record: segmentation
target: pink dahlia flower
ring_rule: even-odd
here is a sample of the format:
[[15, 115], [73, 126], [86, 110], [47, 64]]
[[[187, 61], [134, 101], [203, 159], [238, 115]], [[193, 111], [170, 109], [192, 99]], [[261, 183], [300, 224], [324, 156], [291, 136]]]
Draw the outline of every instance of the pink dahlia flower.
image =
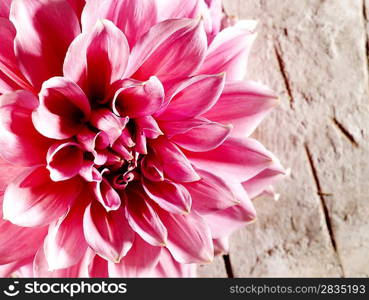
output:
[[2, 277], [16, 272], [18, 276], [61, 277], [98, 276], [194, 276], [196, 264], [211, 262], [215, 253], [227, 250], [227, 237], [235, 230], [255, 218], [255, 210], [250, 199], [265, 191], [283, 171], [277, 159], [250, 135], [268, 111], [277, 104], [277, 98], [270, 89], [256, 82], [244, 81], [247, 58], [255, 35], [255, 22], [241, 22], [223, 29], [220, 0], [88, 0], [32, 0], [1, 0], [0, 5], [0, 154], [1, 158], [0, 199], [2, 206], [0, 225], [0, 269]]

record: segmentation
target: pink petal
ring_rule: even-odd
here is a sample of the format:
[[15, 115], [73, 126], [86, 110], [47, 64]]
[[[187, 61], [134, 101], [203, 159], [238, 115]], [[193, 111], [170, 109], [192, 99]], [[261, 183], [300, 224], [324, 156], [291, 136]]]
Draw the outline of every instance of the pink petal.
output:
[[61, 0], [52, 1], [34, 0], [19, 0], [12, 3], [10, 14], [10, 19], [16, 27], [17, 34], [15, 41], [15, 47], [16, 55], [19, 61], [22, 72], [31, 83], [38, 89], [41, 87], [42, 82], [51, 77], [60, 75], [62, 72], [62, 67], [64, 59], [68, 46], [80, 31], [78, 19], [74, 11], [67, 1]]
[[44, 167], [39, 167], [34, 169], [28, 170], [21, 174], [12, 182], [8, 186], [5, 192], [3, 206], [4, 219], [8, 220], [14, 224], [21, 226], [30, 227], [41, 226], [46, 225], [57, 219], [66, 213], [73, 201], [78, 197], [81, 190], [81, 183], [78, 178], [63, 182], [54, 182], [50, 180], [49, 173]]
[[86, 127], [85, 127], [77, 134], [76, 138], [83, 148], [85, 150], [89, 152], [93, 152], [98, 149], [98, 150], [102, 150], [107, 148], [109, 145], [109, 139], [108, 135], [104, 132], [103, 131], [97, 132], [93, 131]]
[[210, 34], [210, 43], [213, 39], [218, 33], [221, 27], [221, 22], [223, 17], [222, 6], [222, 0], [205, 0], [206, 3], [209, 8], [211, 18], [212, 22], [212, 26]]
[[188, 264], [178, 263], [173, 257], [167, 249], [163, 249], [160, 256], [159, 261], [155, 268], [151, 271], [147, 277], [170, 278], [188, 278], [197, 277], [197, 264]]
[[136, 127], [135, 136], [135, 140], [136, 144], [135, 147], [135, 151], [142, 154], [147, 154], [147, 138], [151, 139], [155, 139], [159, 137], [161, 135], [163, 135], [163, 133], [159, 127], [155, 119], [151, 116], [144, 116], [146, 117], [141, 117], [134, 120]]
[[50, 178], [54, 181], [61, 181], [69, 179], [77, 175], [80, 171], [83, 165], [83, 152], [80, 147], [78, 143], [72, 142], [59, 142], [52, 145], [49, 149], [47, 156], [47, 168], [50, 172]]
[[90, 247], [98, 254], [107, 260], [117, 263], [125, 256], [132, 246], [134, 234], [125, 217], [123, 209], [107, 212], [99, 203], [95, 201], [87, 207], [84, 216], [83, 228], [85, 237]]
[[159, 126], [156, 121], [152, 116], [144, 116], [146, 117], [142, 117], [135, 119], [136, 128], [139, 133], [144, 135], [148, 138], [151, 139], [155, 139], [159, 137], [161, 135], [163, 135], [163, 133], [159, 127]]
[[156, 212], [148, 202], [148, 198], [145, 194], [143, 190], [137, 185], [130, 184], [126, 190], [125, 194], [126, 202], [125, 212], [127, 220], [134, 231], [138, 234], [148, 243], [154, 246], [162, 246], [166, 244], [168, 232]]
[[204, 17], [203, 4], [203, 0], [188, 0], [184, 1], [180, 0], [156, 0], [158, 8], [159, 21], [163, 21], [169, 19], [175, 19], [188, 18], [195, 19], [199, 17]]
[[231, 187], [220, 177], [210, 172], [204, 170], [196, 169], [197, 173], [201, 176], [201, 180], [195, 182], [189, 183], [184, 184], [184, 187], [188, 190], [192, 197], [193, 209], [201, 214], [205, 214], [225, 209], [234, 205], [238, 204], [239, 202], [233, 193]]
[[199, 117], [198, 118], [194, 118], [183, 120], [163, 121], [159, 121], [159, 125], [165, 134], [166, 137], [170, 139], [171, 138], [176, 135], [179, 135], [184, 134], [194, 128], [199, 127], [210, 122], [210, 121], [203, 118]]
[[87, 68], [87, 57], [86, 59], [87, 48], [89, 44], [89, 33], [81, 33], [73, 40], [68, 49], [64, 59], [63, 68], [63, 76], [77, 83], [88, 95]]
[[187, 150], [197, 152], [201, 152], [213, 150], [223, 143], [230, 134], [233, 126], [226, 126], [218, 123], [212, 122], [207, 122], [200, 126], [191, 129], [185, 133], [175, 136], [170, 140], [179, 146]]
[[157, 78], [153, 76], [148, 81], [144, 82], [128, 80], [125, 80], [121, 82], [122, 87], [118, 89], [115, 93], [112, 104], [115, 113], [121, 116], [127, 116], [131, 118], [135, 118], [152, 115], [161, 107], [164, 97], [164, 90], [162, 84]]
[[148, 179], [152, 181], [163, 181], [164, 179], [163, 170], [161, 164], [150, 155], [146, 155], [141, 161], [141, 170], [143, 175]]
[[33, 276], [37, 278], [76, 278], [81, 277], [85, 275], [81, 267], [81, 263], [78, 263], [68, 268], [53, 270], [50, 269], [46, 258], [43, 245], [41, 246], [37, 252], [34, 259], [33, 264]]
[[54, 77], [43, 83], [39, 96], [40, 102], [40, 106], [33, 113], [32, 117], [34, 126], [42, 134], [47, 137], [55, 139], [65, 139], [73, 136], [83, 128], [84, 122], [88, 120], [91, 110], [88, 100], [83, 91], [74, 82], [62, 77]]
[[75, 203], [69, 211], [68, 213], [50, 224], [48, 234], [44, 243], [44, 250], [47, 262], [48, 262], [49, 270], [64, 269], [72, 266], [79, 262], [87, 249], [87, 244], [83, 234], [83, 214], [85, 205]]
[[241, 81], [237, 82], [231, 82], [227, 83], [219, 99], [212, 109], [205, 113], [203, 116], [211, 120], [222, 123], [230, 123], [235, 127], [232, 131], [232, 136], [249, 136], [255, 129], [270, 110], [278, 104], [277, 97], [269, 88], [259, 83], [248, 81], [248, 82]]
[[19, 89], [19, 85], [17, 84], [11, 79], [2, 71], [0, 69], [0, 97], [2, 94], [9, 93], [15, 91]]
[[98, 21], [95, 27], [95, 30], [90, 38], [90, 43], [87, 48], [86, 59], [87, 57], [87, 63], [89, 94], [98, 100], [103, 99], [111, 83], [122, 78], [122, 77], [127, 65], [129, 54], [129, 47], [125, 36], [114, 24], [106, 20], [104, 21]]
[[47, 150], [50, 144], [50, 141], [39, 134], [35, 129], [32, 123], [32, 117], [31, 119], [32, 110], [37, 106], [38, 100], [32, 93], [25, 91], [16, 91], [16, 92], [0, 96], [0, 155], [5, 159], [15, 164], [19, 165], [30, 166], [40, 164], [44, 164]]
[[219, 255], [228, 254], [230, 249], [229, 241], [229, 237], [221, 237], [223, 238], [213, 239], [213, 242], [215, 255]]
[[140, 236], [136, 234], [133, 245], [131, 249], [123, 259], [118, 263], [109, 262], [108, 266], [109, 272], [109, 277], [147, 277], [151, 270], [157, 265], [160, 254], [162, 250], [162, 247], [153, 246], [145, 242]]
[[[23, 167], [21, 167], [11, 164], [0, 157], [0, 170], [6, 170], [6, 172], [0, 172], [0, 198], [1, 200], [7, 185], [13, 181], [17, 176], [29, 168]], [[1, 209], [0, 212], [1, 214]]]
[[287, 175], [287, 172], [275, 158], [274, 160], [274, 164], [270, 167], [267, 168], [252, 178], [247, 181], [242, 183], [243, 186], [246, 190], [250, 198], [254, 198], [258, 196], [266, 189], [270, 186], [275, 184], [279, 180], [283, 177]]
[[[6, 77], [10, 81], [9, 83], [14, 86], [14, 90], [19, 89], [34, 90], [31, 86], [20, 71], [18, 65], [18, 61], [15, 55], [14, 50], [14, 40], [16, 35], [16, 31], [14, 25], [6, 18], [0, 17], [0, 29], [1, 33], [0, 38], [0, 44], [2, 45], [0, 49], [0, 67], [2, 71]], [[0, 11], [1, 9], [1, 5], [5, 5], [0, 3]]]
[[176, 20], [168, 20], [160, 23], [152, 27], [136, 44], [132, 50], [131, 57], [125, 76], [126, 77], [132, 77], [139, 80], [146, 80], [151, 76], [155, 75], [162, 81], [166, 79], [175, 77], [179, 78], [188, 76], [196, 71], [203, 61], [207, 45], [205, 32], [202, 21], [187, 19], [178, 19]]
[[200, 178], [193, 168], [188, 160], [181, 150], [174, 144], [164, 138], [158, 138], [158, 139], [150, 141], [150, 145], [154, 150], [159, 161], [163, 169], [165, 177], [177, 182], [191, 182], [199, 180]]
[[222, 30], [214, 39], [210, 45], [204, 62], [199, 71], [198, 74], [214, 74], [224, 72], [226, 72], [227, 80], [242, 80], [246, 75], [246, 69], [248, 58], [251, 48], [256, 36], [250, 29], [249, 26], [243, 26], [244, 22], [239, 24]]
[[107, 134], [111, 146], [118, 138], [119, 138], [123, 130], [128, 122], [128, 118], [126, 116], [125, 118], [119, 117], [112, 113], [109, 109], [101, 108], [93, 111], [90, 121], [91, 125]]
[[78, 83], [86, 92], [92, 101], [103, 101], [109, 89], [110, 84], [122, 78], [124, 72], [128, 61], [129, 53], [129, 47], [125, 36], [114, 24], [107, 20], [99, 20], [91, 33], [84, 33], [75, 40], [69, 47], [64, 64], [63, 70], [66, 77]]
[[241, 184], [236, 182], [228, 182], [232, 188], [235, 195], [239, 201], [239, 204], [230, 207], [224, 210], [222, 210], [209, 214], [203, 215], [206, 224], [210, 227], [212, 236], [215, 239], [224, 237], [229, 235], [246, 225], [248, 222], [253, 221], [256, 217], [256, 212], [254, 207], [246, 192], [243, 188]]
[[94, 278], [107, 278], [109, 277], [108, 268], [108, 261], [98, 255], [95, 255], [90, 264], [88, 269], [88, 273], [89, 277]]
[[86, 0], [67, 0], [71, 6], [74, 10], [78, 18], [80, 18], [82, 11], [86, 3]]
[[251, 178], [272, 164], [273, 155], [267, 150], [260, 143], [253, 139], [247, 138], [241, 139], [229, 138], [216, 149], [206, 152], [192, 152], [186, 153], [190, 160], [195, 166], [208, 171], [217, 170], [217, 173], [228, 177], [236, 178], [240, 181], [245, 181]]
[[12, 0], [2, 0], [0, 3], [0, 17], [8, 18], [9, 16], [10, 8]]
[[184, 186], [167, 180], [160, 182], [151, 182], [153, 181], [143, 179], [143, 187], [148, 196], [162, 208], [167, 211], [173, 213], [182, 214], [190, 212], [191, 206], [192, 201], [191, 196]]
[[172, 95], [168, 107], [157, 117], [161, 120], [168, 120], [175, 121], [189, 119], [201, 115], [210, 109], [217, 101], [223, 89], [225, 81], [224, 75], [202, 75], [193, 77], [182, 82], [177, 86], [176, 86], [174, 91], [167, 92]]
[[102, 176], [100, 172], [95, 168], [95, 164], [94, 161], [91, 161], [87, 160], [85, 161], [84, 161], [79, 173], [82, 178], [89, 182], [99, 182], [102, 180]]
[[167, 247], [177, 262], [184, 263], [208, 263], [212, 261], [214, 253], [211, 234], [210, 230], [201, 217], [194, 212], [186, 215], [177, 214], [173, 214], [160, 210], [159, 215], [163, 222], [168, 229], [168, 238]]
[[83, 31], [87, 31], [95, 24], [98, 19], [106, 19], [110, 20], [125, 33], [131, 47], [135, 44], [138, 39], [152, 26], [156, 24], [157, 22], [156, 6], [155, 1], [139, 0], [106, 1], [94, 0], [89, 0], [87, 3], [82, 16], [82, 23]]
[[[108, 212], [112, 210], [116, 210], [120, 207], [121, 203], [121, 199], [119, 194], [116, 191], [111, 185], [107, 179], [103, 177], [101, 181], [94, 181], [91, 183], [93, 188], [94, 194], [96, 198], [103, 206]], [[104, 169], [101, 173], [102, 176], [105, 173], [109, 173], [109, 169]]]
[[0, 265], [0, 278], [6, 278], [14, 276], [15, 271], [19, 270], [19, 269], [25, 265], [30, 264], [28, 263], [32, 262], [32, 256], [31, 258], [27, 258], [22, 260], [20, 260], [7, 264]]
[[27, 228], [14, 225], [8, 221], [4, 220], [2, 214], [2, 210], [0, 210], [0, 237], [1, 241], [0, 246], [0, 264], [6, 264], [25, 259], [34, 256], [47, 233], [47, 227]]

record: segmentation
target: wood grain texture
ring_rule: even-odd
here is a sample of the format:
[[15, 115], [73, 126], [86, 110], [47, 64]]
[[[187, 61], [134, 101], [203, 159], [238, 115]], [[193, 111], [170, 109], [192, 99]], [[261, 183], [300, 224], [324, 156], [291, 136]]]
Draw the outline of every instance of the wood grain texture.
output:
[[[259, 19], [259, 35], [250, 58], [248, 78], [266, 83], [280, 94], [281, 106], [272, 112], [254, 135], [279, 157], [284, 165], [291, 169], [291, 176], [275, 187], [281, 196], [278, 202], [265, 198], [254, 199], [258, 214], [258, 220], [233, 236], [231, 242], [230, 260], [235, 277], [329, 277], [358, 277], [369, 276], [369, 144], [368, 140], [369, 128], [368, 56], [369, 50], [369, 0], [224, 0], [224, 6], [227, 13], [243, 19]], [[213, 266], [209, 265], [201, 272], [201, 276], [222, 277], [221, 259]]]

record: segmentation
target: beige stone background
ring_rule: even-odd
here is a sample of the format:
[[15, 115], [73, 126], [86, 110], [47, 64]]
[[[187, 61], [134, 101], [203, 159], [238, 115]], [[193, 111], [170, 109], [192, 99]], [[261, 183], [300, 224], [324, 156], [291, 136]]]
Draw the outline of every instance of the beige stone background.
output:
[[281, 196], [278, 203], [269, 198], [259, 198], [254, 201], [258, 212], [258, 220], [232, 236], [230, 256], [216, 258], [214, 263], [199, 268], [199, 275], [205, 277], [369, 277], [369, 141], [369, 94], [368, 90], [369, 18], [369, 0], [224, 0], [224, 8], [228, 15], [234, 15], [242, 19], [259, 19], [258, 31], [259, 35], [250, 59], [248, 77], [266, 83], [280, 94], [281, 106], [272, 112], [256, 133], [257, 138], [278, 156], [286, 167], [291, 168], [291, 176], [276, 187]]

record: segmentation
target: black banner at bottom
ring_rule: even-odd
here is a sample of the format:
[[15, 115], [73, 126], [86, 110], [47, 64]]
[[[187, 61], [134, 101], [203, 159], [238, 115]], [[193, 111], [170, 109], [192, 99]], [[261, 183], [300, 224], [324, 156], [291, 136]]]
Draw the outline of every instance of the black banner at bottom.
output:
[[216, 299], [239, 299], [243, 298], [252, 299], [290, 297], [303, 296], [311, 296], [315, 298], [342, 297], [368, 298], [369, 284], [369, 279], [347, 279], [289, 278], [275, 278], [263, 279], [259, 278], [217, 279], [202, 278], [194, 279], [130, 279], [121, 278], [109, 279], [105, 278], [97, 279], [34, 279], [9, 278], [0, 280], [0, 299], [30, 299], [36, 297], [40, 299], [83, 299], [90, 299], [95, 297], [99, 299], [107, 298], [112, 299], [143, 299], [143, 297], [153, 297], [153, 299], [172, 299], [199, 296]]

